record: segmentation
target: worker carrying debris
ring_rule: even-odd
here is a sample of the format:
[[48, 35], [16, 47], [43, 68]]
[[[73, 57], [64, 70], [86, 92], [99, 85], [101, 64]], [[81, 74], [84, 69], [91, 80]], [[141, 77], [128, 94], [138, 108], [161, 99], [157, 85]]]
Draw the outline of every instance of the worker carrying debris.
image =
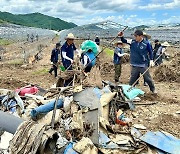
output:
[[[71, 33], [69, 33], [65, 39], [66, 39], [66, 41], [61, 48], [61, 55], [62, 63], [65, 69], [70, 70], [74, 69], [72, 67], [72, 66], [74, 62], [74, 51], [77, 51], [78, 54], [78, 51], [76, 47], [75, 48], [74, 40], [75, 38], [73, 34]], [[67, 86], [70, 82], [71, 84], [72, 79], [71, 77], [70, 79], [66, 80], [64, 86]]]
[[51, 57], [51, 61], [52, 67], [49, 71], [49, 72], [52, 76], [52, 72], [54, 71], [54, 76], [57, 77], [57, 72], [58, 58], [60, 56], [58, 56], [60, 53], [60, 45], [61, 47], [60, 43], [56, 43], [56, 47], [52, 50]]
[[95, 42], [88, 40], [86, 41], [85, 41], [81, 44], [81, 48], [82, 52], [80, 59], [81, 63], [83, 64], [84, 70], [85, 73], [90, 72], [93, 66], [95, 65], [96, 61], [96, 56], [98, 52], [99, 49]]
[[129, 83], [131, 85], [133, 85], [138, 78], [139, 75], [145, 73], [143, 72], [148, 71], [143, 75], [145, 80], [147, 83], [149, 87], [151, 92], [154, 93], [158, 93], [155, 91], [155, 87], [150, 74], [148, 70], [147, 70], [148, 68], [147, 64], [148, 58], [148, 53], [150, 57], [150, 65], [151, 67], [154, 66], [153, 57], [152, 51], [149, 42], [145, 41], [143, 38], [143, 32], [140, 30], [136, 30], [134, 33], [135, 40], [132, 40], [131, 43], [127, 43], [129, 42], [123, 37], [123, 32], [121, 32], [118, 34], [121, 38], [121, 41], [130, 45], [130, 63], [132, 67], [131, 71], [131, 75]]
[[122, 41], [117, 41], [115, 44], [115, 46], [113, 60], [114, 65], [115, 69], [115, 77], [114, 78], [115, 82], [119, 82], [119, 78], [121, 74], [122, 62], [121, 58], [126, 54], [124, 53], [122, 47], [123, 49], [123, 45]]

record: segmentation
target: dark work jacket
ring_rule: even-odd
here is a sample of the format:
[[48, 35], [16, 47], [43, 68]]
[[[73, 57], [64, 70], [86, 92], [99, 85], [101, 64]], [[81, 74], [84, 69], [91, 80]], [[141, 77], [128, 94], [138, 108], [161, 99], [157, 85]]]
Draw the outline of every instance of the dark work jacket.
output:
[[61, 48], [61, 54], [62, 62], [64, 67], [67, 68], [71, 65], [71, 62], [68, 60], [63, 58], [62, 53], [62, 52], [66, 52], [66, 56], [72, 59], [73, 61], [74, 59], [74, 50], [76, 50], [76, 48], [74, 44], [74, 43], [70, 45], [68, 45], [67, 41], [66, 41]]
[[97, 45], [100, 45], [100, 39], [98, 38], [96, 38], [95, 41]]
[[122, 49], [118, 47], [116, 47], [114, 51], [113, 63], [116, 64], [120, 64], [121, 62], [121, 58], [123, 57], [119, 57], [118, 54], [118, 53], [123, 54], [124, 53]]
[[145, 67], [147, 66], [149, 59], [148, 59], [149, 57], [151, 61], [153, 59], [152, 48], [149, 42], [143, 39], [141, 42], [137, 42], [136, 40], [131, 40], [133, 41], [129, 44], [126, 39], [123, 38], [125, 37], [121, 37], [121, 41], [124, 43], [126, 43], [130, 45], [130, 63], [132, 66]]
[[60, 54], [60, 50], [55, 48], [52, 50], [51, 57], [51, 62], [56, 63], [58, 62], [58, 54]]

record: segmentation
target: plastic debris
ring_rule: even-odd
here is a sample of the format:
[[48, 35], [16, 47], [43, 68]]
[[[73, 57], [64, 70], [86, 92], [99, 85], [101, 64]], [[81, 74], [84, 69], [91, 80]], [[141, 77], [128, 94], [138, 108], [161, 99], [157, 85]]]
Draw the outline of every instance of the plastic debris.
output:
[[143, 141], [163, 151], [169, 153], [175, 154], [179, 154], [180, 152], [180, 139], [178, 139], [172, 135], [168, 133], [164, 132], [152, 132], [148, 131], [146, 134], [139, 138]]
[[138, 129], [145, 130], [147, 129], [147, 128], [141, 124], [135, 124], [132, 126]]
[[143, 95], [145, 93], [143, 91], [137, 88], [134, 88], [133, 86], [133, 88], [129, 90], [129, 88], [132, 86], [128, 85], [119, 85], [122, 86], [123, 91], [125, 95], [128, 99], [132, 100], [136, 97], [140, 95]]

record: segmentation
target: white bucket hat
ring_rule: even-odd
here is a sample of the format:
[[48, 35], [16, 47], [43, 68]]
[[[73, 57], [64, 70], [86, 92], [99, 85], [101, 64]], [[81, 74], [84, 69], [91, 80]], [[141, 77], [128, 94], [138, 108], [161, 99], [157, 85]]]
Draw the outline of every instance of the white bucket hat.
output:
[[66, 38], [67, 39], [75, 39], [74, 35], [71, 33], [69, 33]]
[[113, 44], [116, 46], [119, 44], [120, 44], [124, 45], [122, 41], [118, 41]]
[[163, 43], [160, 45], [168, 47], [171, 46], [167, 41]]

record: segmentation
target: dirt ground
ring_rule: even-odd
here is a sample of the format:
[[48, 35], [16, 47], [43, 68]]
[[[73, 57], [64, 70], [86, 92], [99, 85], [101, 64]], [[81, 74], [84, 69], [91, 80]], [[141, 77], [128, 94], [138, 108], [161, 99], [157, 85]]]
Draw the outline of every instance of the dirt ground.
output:
[[[147, 127], [147, 130], [161, 131], [162, 130], [170, 133], [175, 136], [180, 138], [180, 114], [175, 113], [180, 110], [180, 83], [174, 82], [157, 82], [155, 79], [155, 86], [159, 96], [155, 96], [150, 93], [148, 87], [143, 86], [143, 80], [142, 78], [138, 87], [146, 92], [142, 99], [141, 103], [156, 103], [153, 105], [136, 105], [135, 111], [130, 111], [130, 110], [126, 112], [126, 116], [132, 119], [132, 124], [142, 124]], [[29, 84], [35, 84], [40, 86], [43, 88], [49, 88], [56, 82], [56, 78], [48, 73], [48, 71], [51, 67], [50, 62], [50, 54], [57, 41], [57, 39], [53, 40], [46, 40], [50, 42], [44, 49], [43, 52], [43, 59], [37, 62], [32, 65], [22, 64], [24, 65], [10, 64], [6, 61], [0, 62], [1, 71], [0, 72], [0, 88], [11, 89], [15, 89], [23, 86]], [[107, 56], [106, 54], [102, 54], [100, 60], [101, 64], [101, 72], [103, 80], [108, 80], [113, 82], [114, 74], [114, 70], [112, 62], [112, 58]], [[121, 82], [127, 85], [130, 77], [130, 66], [127, 62], [122, 68]], [[6, 47], [6, 52], [4, 56], [9, 58], [13, 59], [11, 52], [19, 53], [21, 49], [18, 47], [23, 45], [18, 43], [16, 44], [10, 45]], [[166, 51], [171, 55], [176, 51], [180, 52], [179, 49], [170, 48]], [[150, 72], [153, 78], [154, 72], [156, 68], [152, 68]], [[35, 43], [27, 44], [33, 47]]]

